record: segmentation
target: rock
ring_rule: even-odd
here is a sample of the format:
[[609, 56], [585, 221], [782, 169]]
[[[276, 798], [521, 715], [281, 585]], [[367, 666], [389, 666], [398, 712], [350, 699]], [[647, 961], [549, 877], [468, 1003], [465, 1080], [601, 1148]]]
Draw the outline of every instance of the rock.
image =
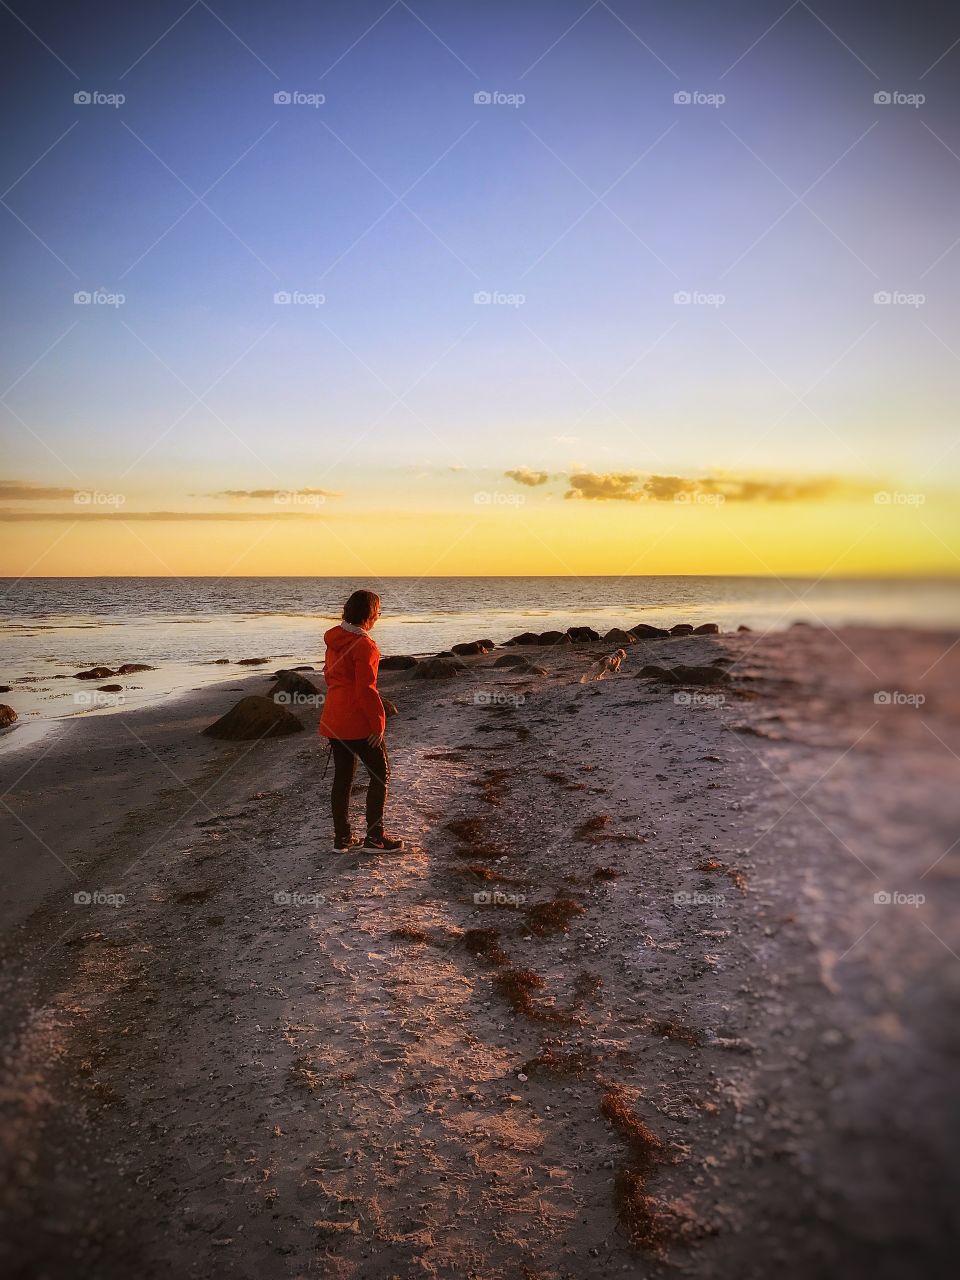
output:
[[540, 642], [540, 637], [536, 633], [526, 632], [518, 635], [505, 642], [507, 646], [528, 645], [538, 645]]
[[0, 728], [4, 728], [8, 727], [16, 722], [18, 718], [17, 714], [13, 708], [6, 704], [0, 704]]
[[97, 687], [97, 691], [112, 693], [122, 692], [123, 686], [119, 684], [109, 684]]
[[670, 629], [670, 634], [676, 636], [688, 635], [693, 634], [694, 630], [692, 624], [677, 624]]
[[539, 646], [547, 646], [568, 645], [572, 643], [570, 636], [567, 633], [553, 630], [541, 633], [538, 639]]
[[146, 671], [155, 670], [156, 668], [147, 664], [139, 663], [125, 663], [118, 668], [116, 674], [121, 675], [126, 675]]
[[635, 643], [636, 637], [629, 632], [619, 628], [613, 628], [603, 637], [603, 641], [620, 645]]
[[713, 666], [698, 666], [676, 665], [671, 668], [671, 674], [678, 682], [686, 684], [709, 685], [728, 682], [730, 677], [728, 672]]
[[627, 629], [636, 639], [660, 638], [668, 636], [670, 632], [662, 628], [656, 627], [646, 623], [639, 623]]
[[567, 629], [567, 634], [572, 642], [576, 643], [583, 642], [595, 642], [599, 641], [600, 637], [598, 632], [592, 628], [583, 626], [584, 627], [571, 627]]
[[221, 659], [212, 660], [210, 665], [229, 665], [229, 659], [224, 658], [219, 658]]
[[484, 646], [485, 650], [489, 652], [496, 648], [496, 643], [486, 637], [477, 642], [483, 646]]
[[414, 673], [416, 678], [427, 679], [449, 679], [460, 675], [465, 668], [461, 664], [439, 656], [419, 663]]
[[751, 632], [752, 628], [744, 624], [740, 624], [737, 628], [737, 632]]
[[381, 697], [384, 708], [385, 714], [388, 719], [399, 714], [399, 710], [396, 704], [389, 699]]
[[241, 699], [231, 710], [209, 727], [201, 731], [203, 735], [227, 741], [241, 741], [280, 737], [303, 731], [304, 727], [298, 718], [289, 711], [273, 702], [272, 698], [252, 695]]
[[452, 653], [455, 655], [468, 656], [483, 655], [486, 651], [481, 641], [475, 641], [473, 642], [462, 642], [452, 646]]
[[380, 659], [379, 665], [379, 670], [406, 670], [418, 666], [418, 659], [412, 655], [391, 655]]
[[315, 705], [320, 692], [317, 686], [297, 671], [289, 669], [277, 672], [275, 683], [268, 691], [267, 697], [276, 700], [278, 695], [284, 695], [281, 700], [288, 703], [292, 700], [298, 702], [307, 699], [306, 705]]
[[290, 669], [296, 671], [314, 671], [315, 667], [311, 665], [298, 665]]
[[74, 678], [83, 680], [102, 679], [118, 674], [115, 670], [105, 666], [96, 666], [84, 671], [75, 673]]
[[11, 691], [11, 686], [7, 685], [0, 685], [0, 693], [6, 693]]
[[268, 658], [247, 658], [245, 659], [237, 660], [237, 665], [261, 665], [268, 662]]
[[718, 624], [714, 623], [706, 623], [695, 627], [693, 633], [698, 635], [715, 634], [719, 634], [720, 629]]
[[660, 679], [670, 683], [679, 683], [679, 679], [674, 676], [672, 670], [661, 666], [647, 664], [637, 674], [636, 678], [651, 679]]
[[510, 654], [503, 654], [496, 659], [493, 664], [493, 668], [505, 668], [529, 665], [529, 661], [524, 655]]
[[519, 674], [544, 676], [548, 674], [546, 669], [540, 666], [528, 662], [521, 666], [513, 669]]

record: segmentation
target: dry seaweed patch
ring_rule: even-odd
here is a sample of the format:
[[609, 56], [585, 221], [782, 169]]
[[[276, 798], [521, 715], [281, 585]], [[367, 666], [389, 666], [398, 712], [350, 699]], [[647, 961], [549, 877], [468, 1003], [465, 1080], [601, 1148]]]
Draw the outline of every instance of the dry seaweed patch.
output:
[[524, 1063], [520, 1070], [529, 1076], [542, 1075], [579, 1077], [595, 1068], [602, 1060], [601, 1056], [588, 1049], [565, 1050], [560, 1043], [547, 1041], [537, 1056]]
[[485, 882], [496, 882], [502, 884], [514, 886], [527, 886], [531, 883], [527, 880], [497, 872], [482, 864], [471, 864], [464, 867], [457, 867], [452, 869], [452, 873], [462, 878], [474, 877]]
[[575, 998], [580, 1002], [590, 1000], [596, 1002], [600, 1000], [603, 987], [603, 980], [600, 975], [587, 971], [583, 971], [574, 979], [573, 990]]
[[614, 1127], [630, 1148], [631, 1160], [636, 1168], [647, 1171], [651, 1170], [658, 1164], [669, 1160], [669, 1150], [663, 1140], [653, 1133], [632, 1107], [625, 1091], [619, 1086], [613, 1085], [606, 1088], [600, 1102], [600, 1112]]
[[593, 869], [592, 875], [594, 879], [602, 881], [609, 881], [617, 878], [620, 873], [616, 868], [603, 866], [599, 866]]
[[464, 946], [470, 954], [480, 957], [495, 965], [506, 964], [508, 957], [500, 945], [500, 934], [495, 928], [489, 927], [467, 929], [460, 938]]
[[508, 781], [513, 777], [513, 771], [506, 768], [491, 768], [485, 770], [481, 778], [474, 780], [471, 784], [479, 789], [479, 798], [489, 804], [499, 806], [502, 802]]
[[649, 1019], [645, 1024], [645, 1029], [651, 1034], [693, 1047], [700, 1047], [703, 1042], [703, 1037], [700, 1032], [681, 1023], [671, 1020], [665, 1020]]
[[599, 833], [603, 831], [610, 821], [609, 815], [599, 814], [586, 819], [575, 831], [575, 838], [582, 840], [596, 839]]
[[312, 1093], [322, 1086], [321, 1076], [310, 1064], [310, 1059], [301, 1054], [291, 1062], [288, 1073], [291, 1083], [303, 1088]]
[[697, 869], [704, 872], [722, 871], [741, 892], [746, 892], [748, 885], [745, 875], [737, 869], [729, 867], [718, 859], [707, 859], [697, 865]]
[[431, 940], [430, 936], [423, 930], [419, 928], [410, 926], [401, 926], [390, 931], [389, 937], [396, 941], [402, 941], [417, 944], [429, 943]]
[[584, 913], [584, 908], [570, 898], [556, 898], [548, 902], [538, 904], [527, 909], [525, 913], [526, 924], [530, 933], [538, 937], [543, 937], [560, 932], [567, 932], [573, 918]]

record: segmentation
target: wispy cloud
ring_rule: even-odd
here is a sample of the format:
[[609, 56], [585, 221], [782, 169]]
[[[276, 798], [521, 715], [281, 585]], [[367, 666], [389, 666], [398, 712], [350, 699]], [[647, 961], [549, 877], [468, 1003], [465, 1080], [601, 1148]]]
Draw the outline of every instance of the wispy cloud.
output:
[[100, 510], [78, 507], [69, 511], [43, 512], [29, 512], [0, 509], [0, 523], [47, 522], [68, 522], [81, 524], [97, 521], [116, 523], [141, 522], [241, 522], [307, 520], [328, 517], [318, 517], [317, 513], [306, 510], [298, 511], [270, 511], [266, 512], [240, 511], [208, 512]]
[[550, 478], [548, 473], [543, 471], [535, 471], [522, 467], [505, 471], [505, 476], [524, 486], [535, 487], [545, 484]]
[[344, 496], [341, 492], [315, 488], [284, 489], [274, 488], [267, 489], [228, 489], [205, 494], [206, 497], [217, 498], [267, 500], [274, 500], [279, 497], [286, 497], [290, 496], [306, 498], [336, 498]]
[[13, 500], [72, 500], [77, 489], [34, 484], [26, 481], [10, 480], [0, 480], [0, 501]]
[[570, 489], [565, 493], [565, 498], [599, 501], [659, 502], [674, 501], [681, 495], [709, 495], [730, 502], [784, 502], [817, 501], [865, 490], [852, 483], [828, 477], [802, 480], [717, 477], [694, 478], [671, 475], [647, 475], [629, 472], [598, 473], [592, 472], [579, 472], [570, 475]]

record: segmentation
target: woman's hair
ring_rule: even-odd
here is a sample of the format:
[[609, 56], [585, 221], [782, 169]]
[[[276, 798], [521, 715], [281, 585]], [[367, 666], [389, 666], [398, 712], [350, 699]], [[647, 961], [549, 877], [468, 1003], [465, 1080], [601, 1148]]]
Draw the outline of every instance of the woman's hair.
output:
[[346, 602], [343, 609], [343, 620], [358, 627], [373, 617], [380, 604], [380, 597], [371, 591], [363, 590], [354, 591]]

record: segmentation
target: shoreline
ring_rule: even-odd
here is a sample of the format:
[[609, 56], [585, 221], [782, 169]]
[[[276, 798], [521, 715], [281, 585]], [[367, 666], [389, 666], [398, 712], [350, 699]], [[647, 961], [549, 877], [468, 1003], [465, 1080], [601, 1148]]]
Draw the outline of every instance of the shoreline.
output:
[[[97, 717], [92, 737], [77, 753], [65, 740], [35, 760], [8, 801], [85, 890], [126, 895], [121, 904], [77, 904], [65, 869], [26, 833], [9, 847], [22, 900], [7, 935], [2, 1083], [11, 1121], [0, 1154], [0, 1204], [8, 1210], [7, 1262], [29, 1258], [54, 1280], [83, 1266], [104, 1278], [193, 1273], [284, 1280], [319, 1266], [346, 1280], [522, 1273], [595, 1279], [624, 1270], [696, 1280], [769, 1273], [902, 1280], [905, 1266], [937, 1274], [956, 1243], [949, 1226], [960, 1175], [944, 1123], [958, 1055], [956, 757], [960, 753], [959, 647], [953, 634], [807, 628], [631, 644], [619, 675], [582, 686], [597, 643], [541, 651], [531, 646], [464, 660], [468, 672], [450, 680], [419, 680], [404, 671], [382, 672], [383, 694], [399, 704], [388, 732], [394, 775], [389, 815], [411, 846], [404, 857], [327, 854], [329, 777], [315, 733], [317, 712], [301, 711], [305, 733], [259, 743], [222, 743], [198, 735], [271, 670], [264, 667], [127, 716]], [[730, 673], [729, 682], [676, 688], [637, 676], [646, 664], [713, 666]], [[543, 667], [543, 676], [493, 667], [491, 659], [512, 651]], [[660, 1152], [637, 1173], [636, 1124], [655, 1136]], [[67, 1186], [56, 1173], [66, 1162], [83, 1172]]]

